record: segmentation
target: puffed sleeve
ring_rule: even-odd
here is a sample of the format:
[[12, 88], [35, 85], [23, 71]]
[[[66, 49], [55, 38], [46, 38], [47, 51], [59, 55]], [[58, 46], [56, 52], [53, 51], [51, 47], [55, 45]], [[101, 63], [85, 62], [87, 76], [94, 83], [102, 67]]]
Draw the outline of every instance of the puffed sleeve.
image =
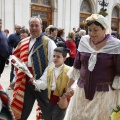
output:
[[73, 67], [71, 67], [67, 74], [68, 75], [70, 79], [77, 80], [79, 79], [80, 75], [80, 69], [81, 65], [80, 58], [80, 53], [78, 52], [75, 59]]

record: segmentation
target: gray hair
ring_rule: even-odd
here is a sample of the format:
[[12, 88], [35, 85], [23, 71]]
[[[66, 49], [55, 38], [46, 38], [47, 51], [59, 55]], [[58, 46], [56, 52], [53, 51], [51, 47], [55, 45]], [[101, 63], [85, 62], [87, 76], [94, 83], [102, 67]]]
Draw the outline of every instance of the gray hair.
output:
[[82, 29], [82, 30], [79, 31], [79, 35], [81, 36], [82, 35], [86, 35], [86, 31]]
[[29, 20], [29, 25], [30, 23], [30, 21], [33, 19], [37, 19], [41, 22], [39, 23], [42, 24], [42, 21], [40, 17], [36, 16], [32, 16]]

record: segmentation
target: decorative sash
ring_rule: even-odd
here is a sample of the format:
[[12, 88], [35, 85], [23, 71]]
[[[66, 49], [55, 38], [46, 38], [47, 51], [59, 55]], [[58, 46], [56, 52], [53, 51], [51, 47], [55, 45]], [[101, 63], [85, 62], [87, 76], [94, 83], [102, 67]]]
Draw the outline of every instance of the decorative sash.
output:
[[49, 43], [48, 38], [47, 40], [45, 36], [42, 36], [42, 38], [40, 38], [37, 42], [34, 47], [33, 52], [31, 56], [32, 63], [32, 67], [35, 68], [33, 70], [35, 78], [35, 79], [39, 79], [43, 73], [48, 64], [48, 41]]

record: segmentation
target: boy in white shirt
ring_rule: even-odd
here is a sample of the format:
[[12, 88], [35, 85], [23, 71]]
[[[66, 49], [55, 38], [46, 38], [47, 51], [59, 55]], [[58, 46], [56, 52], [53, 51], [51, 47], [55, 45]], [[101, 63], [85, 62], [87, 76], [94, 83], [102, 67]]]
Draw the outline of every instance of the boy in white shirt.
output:
[[[65, 100], [64, 104], [65, 103], [67, 99], [69, 101], [65, 95], [65, 93], [64, 95], [66, 89], [69, 78], [69, 76], [67, 76], [67, 73], [70, 69], [70, 67], [64, 64], [64, 62], [66, 59], [67, 53], [70, 51], [67, 49], [62, 47], [58, 47], [54, 49], [53, 59], [54, 65], [50, 66], [44, 73], [39, 80], [36, 80], [35, 83], [37, 87], [38, 91], [48, 89], [48, 94], [50, 109], [50, 120], [63, 120], [66, 111], [67, 105], [63, 106], [61, 106], [60, 101]], [[29, 81], [33, 83], [34, 79], [32, 79]]]

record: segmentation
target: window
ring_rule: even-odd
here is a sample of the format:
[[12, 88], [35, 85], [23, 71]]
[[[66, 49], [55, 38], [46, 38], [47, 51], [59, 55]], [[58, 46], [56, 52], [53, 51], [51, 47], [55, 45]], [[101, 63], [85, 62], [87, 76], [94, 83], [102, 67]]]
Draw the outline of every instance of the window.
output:
[[111, 22], [112, 20], [111, 25], [112, 33], [115, 33], [116, 35], [117, 36], [119, 32], [119, 19], [120, 21], [119, 16], [119, 11], [118, 7], [114, 7], [113, 11], [112, 12], [112, 18]]
[[32, 10], [32, 16], [40, 16], [41, 19], [47, 19], [47, 13], [45, 12], [38, 11]]
[[92, 12], [90, 4], [88, 0], [83, 0], [83, 1], [80, 8], [80, 27], [81, 29], [85, 29], [86, 30], [87, 29], [85, 23], [86, 18], [90, 16], [91, 14], [91, 10]]
[[31, 3], [42, 4], [42, 5], [46, 5], [50, 6], [51, 1], [49, 0], [31, 0]]
[[80, 12], [85, 12], [83, 13], [87, 12], [85, 13], [91, 13], [91, 9], [90, 5], [87, 0], [83, 0], [80, 10]]
[[43, 27], [43, 31], [45, 31], [45, 28], [51, 24], [52, 24], [52, 7], [50, 5], [51, 1], [49, 0], [31, 0], [32, 4], [31, 2], [31, 16], [40, 16], [41, 20], [42, 18]]

